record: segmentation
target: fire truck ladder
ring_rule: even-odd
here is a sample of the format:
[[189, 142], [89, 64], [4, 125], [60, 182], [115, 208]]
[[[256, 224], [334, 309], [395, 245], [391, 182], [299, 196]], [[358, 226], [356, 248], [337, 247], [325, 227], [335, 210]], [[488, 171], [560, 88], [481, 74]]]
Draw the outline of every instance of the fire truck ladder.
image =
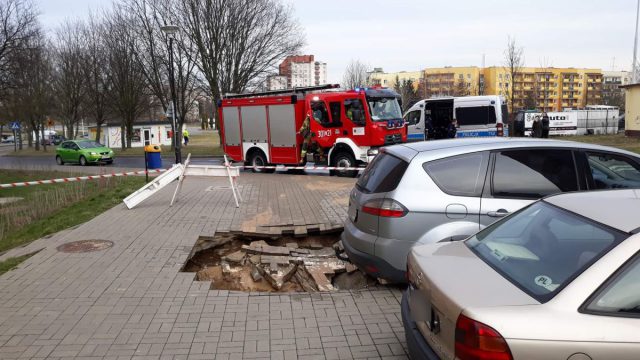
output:
[[331, 89], [335, 89], [339, 88], [339, 84], [327, 84], [323, 85], [304, 87], [295, 87], [290, 89], [274, 90], [262, 92], [249, 93], [241, 94], [227, 94], [223, 95], [223, 99], [227, 99], [242, 98], [260, 96], [264, 96], [283, 95], [299, 93], [305, 93], [314, 91], [318, 91]]

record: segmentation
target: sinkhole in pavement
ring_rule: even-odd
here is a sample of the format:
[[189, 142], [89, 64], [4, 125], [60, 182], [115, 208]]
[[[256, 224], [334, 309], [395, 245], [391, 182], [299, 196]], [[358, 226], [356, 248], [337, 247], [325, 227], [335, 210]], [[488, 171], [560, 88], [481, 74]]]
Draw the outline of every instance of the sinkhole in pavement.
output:
[[285, 236], [276, 238], [248, 236], [237, 234], [217, 234], [213, 237], [200, 237], [182, 271], [195, 273], [194, 281], [211, 281], [211, 289], [259, 292], [310, 292], [365, 289], [382, 286], [374, 279], [366, 275], [349, 262], [339, 242], [339, 233], [315, 235], [301, 237], [289, 237]]

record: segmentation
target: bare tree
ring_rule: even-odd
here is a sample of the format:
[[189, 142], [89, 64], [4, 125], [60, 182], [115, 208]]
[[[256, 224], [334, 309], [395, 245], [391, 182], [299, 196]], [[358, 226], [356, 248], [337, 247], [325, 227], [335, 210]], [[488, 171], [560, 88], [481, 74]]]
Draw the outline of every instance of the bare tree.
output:
[[347, 66], [343, 75], [342, 88], [352, 89], [357, 87], [364, 86], [368, 84], [368, 80], [367, 71], [369, 67], [364, 63], [359, 60], [351, 60]]
[[85, 93], [83, 108], [86, 115], [96, 123], [96, 135], [95, 140], [100, 142], [101, 134], [101, 129], [107, 118], [109, 87], [109, 77], [108, 54], [104, 38], [104, 25], [101, 20], [93, 15], [91, 15], [83, 30], [83, 38], [86, 45], [85, 54], [82, 64], [82, 71], [85, 81], [84, 85]]
[[402, 108], [403, 112], [407, 110], [420, 99], [417, 86], [414, 86], [414, 82], [408, 79], [399, 80], [399, 76], [397, 76], [393, 86], [395, 91], [401, 96]]
[[[190, 110], [195, 106], [195, 101], [199, 91], [199, 82], [196, 64], [199, 58], [197, 49], [191, 39], [183, 30], [174, 35], [173, 45], [171, 50], [169, 36], [162, 31], [161, 27], [180, 23], [178, 2], [174, 0], [123, 0], [123, 5], [136, 19], [135, 31], [139, 42], [136, 53], [136, 58], [141, 64], [149, 90], [153, 94], [165, 114], [170, 106], [173, 99], [177, 124], [171, 124], [172, 129], [178, 136], [172, 138], [172, 146], [175, 139], [179, 141], [182, 133], [182, 127]], [[169, 83], [170, 71], [174, 72], [174, 84]], [[173, 49], [173, 56], [168, 55]], [[169, 63], [173, 58], [173, 64]]]
[[254, 83], [260, 83], [266, 75], [273, 71], [277, 61], [300, 50], [304, 43], [303, 31], [293, 16], [291, 5], [286, 5], [280, 0], [183, 0], [181, 5], [182, 21], [181, 27], [185, 30], [195, 45], [199, 56], [197, 64], [207, 83], [209, 90], [214, 99], [219, 99], [223, 93], [242, 93]]
[[52, 105], [51, 90], [51, 60], [49, 56], [50, 52], [45, 37], [37, 30], [23, 48], [10, 54], [10, 59], [15, 65], [8, 80], [13, 84], [11, 88], [7, 90], [5, 99], [2, 104], [6, 113], [17, 119], [22, 119], [27, 131], [29, 146], [35, 145], [36, 150], [40, 150], [41, 138], [44, 134], [46, 119]]
[[121, 123], [121, 149], [130, 148], [133, 135], [133, 123], [146, 109], [149, 105], [149, 98], [146, 92], [147, 86], [143, 68], [135, 55], [136, 49], [139, 45], [134, 30], [136, 19], [120, 6], [115, 6], [113, 10], [105, 15], [105, 26], [104, 31], [105, 47], [108, 54], [107, 63], [109, 70], [109, 86], [111, 90], [109, 100], [114, 113], [120, 117]]
[[509, 121], [509, 128], [513, 129], [513, 115], [516, 110], [514, 106], [516, 93], [515, 92], [516, 82], [520, 76], [524, 63], [524, 51], [522, 47], [517, 46], [515, 38], [510, 37], [509, 35], [506, 49], [504, 52], [504, 65], [503, 67], [509, 78], [510, 83], [506, 90], [511, 114]]
[[54, 40], [54, 67], [53, 86], [54, 90], [56, 107], [65, 129], [66, 137], [72, 139], [76, 137], [76, 132], [78, 124], [82, 116], [81, 107], [83, 105], [85, 97], [85, 77], [83, 64], [86, 53], [83, 23], [77, 21], [75, 22], [65, 22], [56, 30]]
[[19, 51], [25, 47], [33, 37], [37, 35], [38, 27], [37, 17], [38, 13], [32, 1], [28, 0], [0, 0], [0, 92], [10, 85], [9, 81], [12, 72], [19, 64], [15, 64], [12, 60], [18, 57], [12, 55], [17, 51]]

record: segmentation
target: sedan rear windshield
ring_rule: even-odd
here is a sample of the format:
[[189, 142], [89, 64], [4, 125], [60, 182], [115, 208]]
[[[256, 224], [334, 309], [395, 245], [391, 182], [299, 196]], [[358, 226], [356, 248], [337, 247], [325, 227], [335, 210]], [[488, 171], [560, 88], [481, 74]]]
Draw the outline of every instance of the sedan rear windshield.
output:
[[628, 235], [542, 201], [534, 204], [509, 217], [488, 227], [466, 241], [467, 246], [479, 257], [508, 280], [541, 303], [549, 301], [564, 287], [607, 252], [625, 239]]
[[379, 193], [393, 191], [398, 185], [402, 177], [408, 166], [407, 162], [390, 154], [382, 152], [375, 157], [373, 161], [369, 164], [356, 184], [356, 188], [365, 193]]

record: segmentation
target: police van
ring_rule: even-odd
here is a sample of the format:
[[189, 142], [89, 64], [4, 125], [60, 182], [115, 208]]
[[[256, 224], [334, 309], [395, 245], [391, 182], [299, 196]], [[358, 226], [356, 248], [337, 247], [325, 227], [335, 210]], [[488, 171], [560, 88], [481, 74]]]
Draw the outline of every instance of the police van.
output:
[[425, 99], [420, 101], [413, 105], [403, 116], [408, 129], [407, 141], [422, 141], [428, 138], [427, 130], [430, 120], [432, 128], [447, 127], [454, 119], [457, 124], [457, 137], [507, 136], [507, 127], [508, 113], [506, 100], [503, 96], [490, 95], [486, 96], [449, 97]]

